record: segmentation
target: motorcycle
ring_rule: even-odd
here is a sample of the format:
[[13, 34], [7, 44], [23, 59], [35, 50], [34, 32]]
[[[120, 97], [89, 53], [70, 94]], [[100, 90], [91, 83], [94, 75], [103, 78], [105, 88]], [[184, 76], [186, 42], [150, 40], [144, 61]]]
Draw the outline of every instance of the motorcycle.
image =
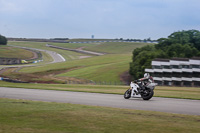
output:
[[124, 98], [127, 99], [131, 98], [132, 96], [133, 98], [136, 97], [143, 98], [143, 100], [148, 100], [152, 98], [154, 94], [154, 89], [157, 84], [158, 83], [154, 83], [154, 81], [149, 82], [145, 83], [141, 81], [137, 81], [137, 80], [135, 81], [130, 83], [130, 86], [131, 88], [127, 90], [124, 94]]

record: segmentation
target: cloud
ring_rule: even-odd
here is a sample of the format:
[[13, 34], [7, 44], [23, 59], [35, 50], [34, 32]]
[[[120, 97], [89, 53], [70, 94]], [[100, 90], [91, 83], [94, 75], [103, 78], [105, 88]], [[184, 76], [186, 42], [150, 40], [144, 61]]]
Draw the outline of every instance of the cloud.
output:
[[[66, 36], [71, 38], [76, 37], [90, 37], [93, 33], [96, 37], [103, 38], [117, 38], [121, 37], [126, 38], [144, 38], [151, 37], [156, 39], [160, 37], [165, 37], [177, 30], [192, 29], [200, 30], [200, 18], [199, 14], [200, 10], [199, 5], [200, 5], [200, 1], [196, 0], [146, 0], [33, 0], [0, 0], [0, 14], [1, 18], [0, 25], [0, 31], [8, 36], [33, 37], [52, 37], [56, 36], [59, 37]], [[2, 26], [6, 24], [6, 28]]]
[[6, 13], [4, 12], [9, 13], [14, 13], [22, 11], [20, 10], [22, 9], [18, 8], [18, 5], [17, 7], [16, 3], [13, 2], [8, 0], [0, 0], [0, 12]]

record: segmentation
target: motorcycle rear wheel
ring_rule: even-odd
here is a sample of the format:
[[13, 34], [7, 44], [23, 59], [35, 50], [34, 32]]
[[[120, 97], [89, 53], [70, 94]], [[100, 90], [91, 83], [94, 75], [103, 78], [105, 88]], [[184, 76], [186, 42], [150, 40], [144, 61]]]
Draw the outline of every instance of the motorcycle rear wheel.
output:
[[124, 94], [124, 98], [127, 99], [129, 99], [131, 96], [131, 90], [129, 88]]
[[154, 94], [154, 93], [153, 89], [147, 88], [145, 88], [145, 90], [144, 94], [141, 95], [143, 99], [144, 100], [148, 100], [152, 98]]

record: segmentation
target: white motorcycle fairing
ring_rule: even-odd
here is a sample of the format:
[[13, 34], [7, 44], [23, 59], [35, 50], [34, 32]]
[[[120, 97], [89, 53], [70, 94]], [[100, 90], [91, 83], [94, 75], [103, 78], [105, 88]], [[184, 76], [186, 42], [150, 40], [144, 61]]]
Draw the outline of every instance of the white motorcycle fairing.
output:
[[135, 83], [131, 82], [130, 86], [132, 90], [131, 95], [131, 97], [141, 97], [141, 95], [139, 93], [137, 88], [139, 88], [139, 86]]

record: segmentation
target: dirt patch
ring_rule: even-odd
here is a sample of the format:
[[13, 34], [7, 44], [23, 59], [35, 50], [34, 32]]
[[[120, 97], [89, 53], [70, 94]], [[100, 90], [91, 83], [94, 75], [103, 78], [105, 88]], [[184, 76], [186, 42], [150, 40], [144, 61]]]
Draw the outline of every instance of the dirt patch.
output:
[[84, 79], [81, 79], [69, 77], [57, 77], [56, 75], [63, 73], [65, 73], [76, 69], [83, 68], [81, 67], [72, 67], [72, 68], [65, 69], [67, 68], [60, 69], [50, 70], [42, 72], [30, 73], [25, 73], [14, 71], [18, 68], [8, 68], [1, 73], [2, 77], [7, 78], [14, 80], [25, 82], [34, 83], [40, 83], [53, 84], [60, 83], [58, 84], [73, 83], [88, 83], [90, 82]]
[[81, 66], [77, 67], [66, 68], [58, 69], [54, 69], [41, 72], [32, 73], [32, 74], [43, 75], [41, 76], [45, 75], [47, 76], [50, 75], [58, 75], [59, 74], [68, 72], [74, 70], [78, 69], [83, 68], [82, 66], [80, 67]]
[[6, 68], [2, 68], [4, 69], [0, 69], [0, 74], [5, 73], [3, 72], [7, 71]]
[[82, 47], [77, 48], [77, 50], [83, 50], [85, 47], [84, 46]]

